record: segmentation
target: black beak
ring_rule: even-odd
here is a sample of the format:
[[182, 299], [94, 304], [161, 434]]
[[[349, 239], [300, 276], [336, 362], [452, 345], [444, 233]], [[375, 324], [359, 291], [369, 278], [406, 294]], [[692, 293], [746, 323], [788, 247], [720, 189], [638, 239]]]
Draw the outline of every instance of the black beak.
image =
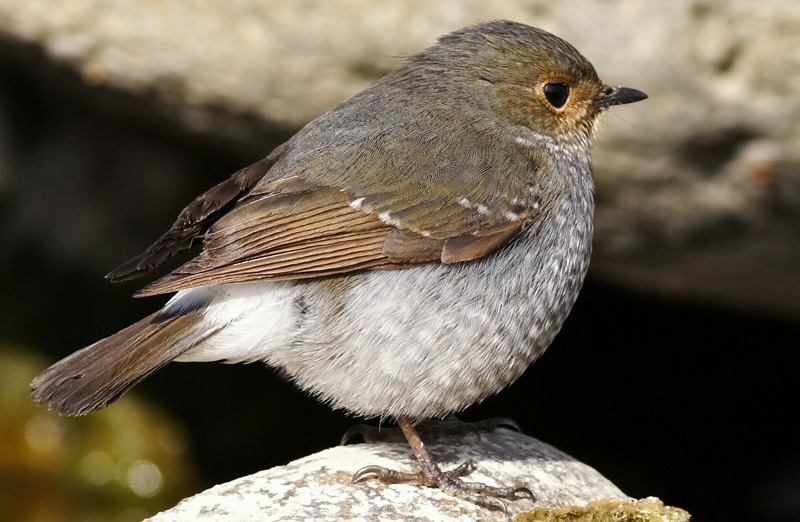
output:
[[595, 104], [600, 108], [605, 108], [614, 105], [628, 104], [646, 99], [648, 96], [643, 92], [638, 90], [625, 87], [608, 87], [603, 95], [595, 100]]

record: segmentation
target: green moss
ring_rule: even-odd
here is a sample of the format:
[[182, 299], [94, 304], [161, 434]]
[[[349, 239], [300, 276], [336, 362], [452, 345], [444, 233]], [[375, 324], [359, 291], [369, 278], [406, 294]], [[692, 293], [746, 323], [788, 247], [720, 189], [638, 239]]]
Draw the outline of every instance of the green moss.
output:
[[662, 501], [654, 497], [649, 497], [641, 500], [629, 500], [607, 499], [593, 501], [584, 507], [572, 506], [557, 508], [537, 508], [514, 517], [514, 522], [688, 522], [690, 518], [689, 513], [682, 509], [663, 505]]

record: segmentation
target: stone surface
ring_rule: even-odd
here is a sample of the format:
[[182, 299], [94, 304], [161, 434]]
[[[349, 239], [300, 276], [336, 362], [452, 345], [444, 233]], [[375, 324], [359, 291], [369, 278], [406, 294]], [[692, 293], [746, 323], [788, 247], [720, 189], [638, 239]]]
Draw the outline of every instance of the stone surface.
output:
[[[296, 521], [335, 520], [473, 521], [478, 519], [503, 520], [503, 515], [454, 498], [435, 489], [406, 485], [387, 486], [371, 482], [351, 484], [353, 472], [366, 465], [378, 465], [404, 471], [417, 470], [409, 445], [404, 442], [358, 444], [332, 448], [287, 464], [219, 485], [183, 501], [173, 508], [147, 520], [151, 522], [176, 522], [212, 519], [216, 522], [238, 522], [274, 520]], [[537, 507], [561, 507], [568, 505], [585, 505], [593, 500], [611, 497], [622, 500], [628, 499], [620, 490], [596, 471], [550, 446], [528, 436], [501, 428], [489, 433], [473, 434], [431, 438], [426, 445], [445, 470], [469, 459], [477, 460], [477, 469], [467, 478], [490, 485], [513, 486], [528, 485], [537, 501], [521, 500], [507, 503], [509, 516]]]
[[142, 105], [182, 122], [186, 129], [248, 141], [259, 139], [255, 128], [263, 125], [286, 132], [303, 124], [399, 64], [402, 58], [431, 44], [438, 35], [483, 19], [506, 18], [541, 26], [571, 41], [592, 61], [607, 82], [640, 88], [651, 96], [645, 103], [617, 108], [600, 123], [595, 157], [598, 205], [593, 274], [634, 288], [799, 317], [800, 309], [800, 153], [800, 58], [796, 36], [800, 31], [800, 4], [777, 0], [716, 2], [683, 0], [645, 4], [628, 0], [559, 3], [521, 0], [372, 2], [365, 0], [334, 0], [322, 3], [251, 0], [183, 2], [141, 2], [134, 0], [77, 0], [72, 2], [0, 0], [0, 31], [7, 39], [39, 45], [50, 60], [78, 72], [88, 84], [110, 87], [146, 100]]

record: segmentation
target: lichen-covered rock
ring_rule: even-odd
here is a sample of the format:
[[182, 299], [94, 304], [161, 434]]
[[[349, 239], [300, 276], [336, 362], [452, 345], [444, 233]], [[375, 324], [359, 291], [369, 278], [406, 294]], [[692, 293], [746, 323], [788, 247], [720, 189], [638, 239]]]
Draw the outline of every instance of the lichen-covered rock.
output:
[[[183, 501], [173, 508], [150, 518], [150, 522], [188, 522], [210, 517], [216, 522], [238, 522], [274, 520], [297, 521], [397, 520], [410, 521], [435, 520], [441, 522], [486, 519], [502, 519], [502, 515], [452, 497], [436, 489], [407, 485], [384, 485], [373, 482], [353, 484], [351, 478], [354, 472], [365, 465], [377, 465], [405, 471], [417, 470], [412, 452], [405, 442], [388, 443], [384, 442], [335, 447], [287, 464], [219, 485]], [[627, 496], [595, 470], [548, 445], [525, 435], [500, 428], [491, 433], [469, 434], [458, 436], [439, 436], [428, 440], [427, 447], [447, 470], [469, 459], [477, 460], [477, 469], [466, 479], [498, 486], [529, 486], [536, 500], [505, 501], [510, 516], [538, 507], [558, 508], [570, 505], [583, 506], [596, 499], [614, 498], [627, 501]]]
[[591, 502], [585, 506], [567, 506], [559, 508], [535, 508], [528, 512], [523, 513], [514, 518], [514, 522], [659, 522], [688, 522], [691, 518], [686, 511], [679, 508], [665, 506], [661, 500], [652, 497], [638, 500], [603, 499]]

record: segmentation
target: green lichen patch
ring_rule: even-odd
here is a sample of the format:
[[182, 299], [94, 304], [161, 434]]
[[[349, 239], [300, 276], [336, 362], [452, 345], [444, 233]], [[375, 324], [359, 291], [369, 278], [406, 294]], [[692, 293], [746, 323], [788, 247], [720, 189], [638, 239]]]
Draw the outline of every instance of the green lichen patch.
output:
[[689, 513], [682, 509], [665, 505], [660, 499], [653, 497], [638, 500], [603, 499], [591, 502], [584, 507], [574, 506], [567, 506], [559, 508], [537, 508], [514, 517], [513, 522], [688, 522], [690, 518]]

